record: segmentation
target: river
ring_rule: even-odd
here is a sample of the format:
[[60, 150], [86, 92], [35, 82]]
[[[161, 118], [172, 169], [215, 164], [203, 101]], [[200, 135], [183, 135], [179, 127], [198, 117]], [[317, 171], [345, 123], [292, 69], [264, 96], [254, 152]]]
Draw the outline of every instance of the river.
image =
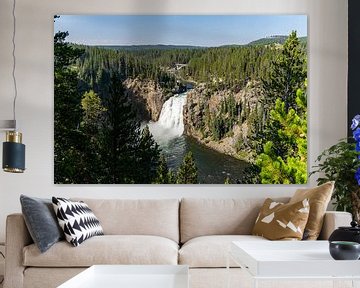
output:
[[151, 122], [147, 123], [152, 134], [153, 134], [155, 141], [159, 144], [162, 151], [166, 157], [169, 169], [176, 171], [180, 165], [184, 156], [188, 151], [192, 151], [198, 170], [198, 179], [200, 184], [223, 184], [228, 177], [231, 183], [236, 183], [242, 174], [244, 169], [248, 164], [244, 161], [239, 160], [211, 149], [199, 143], [191, 137], [183, 135], [184, 128], [183, 117], [183, 107], [186, 102], [186, 96], [187, 92], [181, 94], [173, 96], [165, 102], [157, 122]]

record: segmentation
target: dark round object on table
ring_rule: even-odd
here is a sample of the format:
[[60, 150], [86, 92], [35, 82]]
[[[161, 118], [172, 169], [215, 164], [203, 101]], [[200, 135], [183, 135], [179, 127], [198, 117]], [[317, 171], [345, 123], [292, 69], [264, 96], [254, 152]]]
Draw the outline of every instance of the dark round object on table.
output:
[[353, 220], [353, 222], [352, 220], [350, 224], [351, 226], [352, 227], [357, 227], [358, 225], [357, 221]]
[[331, 234], [329, 238], [329, 242], [334, 241], [347, 241], [360, 243], [360, 227], [356, 221], [353, 221], [349, 224], [352, 226], [346, 226], [338, 227], [338, 229], [334, 230], [332, 234]]
[[356, 242], [340, 241], [332, 241], [329, 246], [329, 250], [332, 257], [336, 260], [358, 260], [360, 256], [360, 244]]

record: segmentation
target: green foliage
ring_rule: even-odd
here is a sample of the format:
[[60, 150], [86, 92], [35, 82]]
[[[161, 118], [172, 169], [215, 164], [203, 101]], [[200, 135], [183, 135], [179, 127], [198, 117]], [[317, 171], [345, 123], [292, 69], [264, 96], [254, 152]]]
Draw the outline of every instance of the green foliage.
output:
[[239, 183], [244, 184], [260, 184], [260, 174], [261, 170], [260, 167], [252, 163], [250, 163], [244, 170], [243, 175], [240, 177], [239, 182]]
[[173, 171], [168, 169], [164, 154], [160, 156], [159, 164], [157, 170], [157, 176], [153, 183], [156, 184], [197, 184], [198, 182], [197, 168], [194, 160], [191, 151], [184, 156], [182, 163], [178, 169], [177, 174]]
[[168, 175], [169, 177], [169, 172], [166, 161], [165, 156], [162, 154], [160, 157], [159, 161], [159, 165], [157, 171], [157, 176], [155, 179], [154, 184], [169, 184], [169, 180]]
[[284, 184], [303, 183], [307, 183], [307, 165], [298, 157], [288, 157], [284, 160], [279, 156], [274, 155], [274, 144], [271, 142], [266, 142], [264, 149], [264, 153], [260, 154], [257, 160], [256, 164], [261, 168], [260, 175], [262, 184]]
[[140, 124], [135, 118], [132, 105], [125, 93], [120, 78], [114, 74], [111, 79], [108, 89], [109, 95], [103, 102], [94, 91], [87, 91], [81, 99], [78, 89], [77, 72], [69, 67], [75, 62], [72, 57], [75, 53], [74, 48], [63, 41], [67, 34], [63, 34], [54, 38], [55, 45], [60, 41], [55, 53], [64, 54], [54, 58], [59, 59], [59, 63], [55, 62], [55, 179], [55, 183], [150, 183], [155, 179], [160, 151], [147, 128], [140, 130]]
[[273, 35], [273, 36], [265, 38], [261, 38], [251, 42], [247, 45], [262, 45], [279, 44], [284, 44], [284, 43], [288, 37], [289, 36], [283, 35]]
[[69, 68], [70, 65], [74, 64], [77, 59], [84, 53], [83, 49], [76, 48], [71, 46], [70, 44], [66, 42], [66, 37], [70, 34], [67, 32], [62, 32], [58, 31], [54, 36], [54, 66], [55, 72], [64, 72], [64, 68]]
[[268, 105], [272, 106], [279, 97], [285, 104], [286, 110], [293, 108], [297, 112], [297, 107], [295, 99], [296, 97], [296, 91], [303, 88], [303, 84], [307, 76], [306, 57], [306, 51], [300, 43], [295, 31], [293, 31], [286, 40], [281, 51], [281, 52], [275, 61], [273, 61], [269, 79], [263, 79], [264, 85], [264, 89], [267, 94], [266, 100]]
[[184, 69], [183, 74], [198, 82], [212, 83], [216, 87], [220, 89], [232, 88], [237, 85], [244, 87], [250, 79], [268, 78], [271, 60], [278, 54], [277, 50], [270, 47], [262, 46], [230, 46], [222, 47], [210, 48], [198, 51], [190, 60], [186, 69]]
[[84, 93], [84, 94], [81, 101], [81, 107], [83, 111], [83, 125], [90, 125], [94, 124], [99, 123], [101, 119], [100, 120], [101, 115], [107, 110], [102, 105], [100, 97], [92, 90], [89, 91]]
[[136, 119], [131, 103], [124, 92], [124, 88], [119, 77], [115, 74], [111, 77], [110, 96], [105, 102], [106, 116], [102, 127], [100, 136], [103, 167], [103, 171], [101, 179], [101, 183], [151, 183], [156, 176], [157, 165], [160, 152], [158, 146], [153, 139], [147, 127], [142, 132], [140, 129], [140, 124]]
[[[86, 173], [83, 168], [81, 154], [78, 149], [82, 142], [82, 136], [78, 129], [79, 124], [81, 120], [81, 108], [80, 108], [81, 94], [77, 90], [77, 73], [71, 67], [82, 52], [80, 49], [74, 49], [64, 40], [68, 34], [67, 32], [57, 32], [54, 37], [54, 124], [56, 128], [54, 132], [54, 153], [55, 175], [55, 183], [73, 183], [73, 175]], [[77, 167], [81, 167], [80, 171], [76, 173]]]
[[[263, 38], [251, 42], [247, 45], [264, 45], [285, 44], [283, 43], [287, 40], [288, 36], [284, 35], [274, 35], [274, 36]], [[300, 43], [304, 45], [308, 44], [307, 43], [307, 37], [300, 37], [299, 40]]]
[[218, 141], [231, 133], [234, 126], [239, 123], [239, 116], [241, 112], [240, 105], [241, 104], [237, 104], [233, 94], [230, 94], [221, 101], [219, 107], [218, 111], [215, 111], [211, 113], [207, 105], [205, 111], [205, 118], [202, 119], [203, 123], [203, 127], [206, 127], [207, 135], [213, 137], [211, 138]]
[[[82, 79], [82, 89], [86, 91], [91, 89], [103, 95], [107, 95], [109, 75], [113, 72], [118, 72], [123, 80], [128, 78], [151, 79], [163, 88], [165, 92], [169, 92], [176, 87], [176, 78], [188, 81], [203, 82], [207, 83], [217, 90], [239, 87], [244, 87], [250, 79], [269, 78], [272, 62], [280, 52], [272, 47], [260, 46], [228, 46], [213, 48], [201, 48], [191, 47], [184, 49], [179, 49], [159, 47], [155, 47], [140, 49], [109, 49], [105, 47], [94, 47], [74, 45], [74, 47], [82, 47], [86, 52], [77, 62], [80, 79]], [[176, 64], [188, 64], [178, 71], [174, 68]]]
[[307, 182], [307, 125], [306, 60], [304, 52], [300, 44], [295, 32], [292, 32], [286, 41], [281, 53], [277, 59], [273, 64], [273, 69], [269, 80], [264, 81], [265, 99], [267, 99], [264, 109], [269, 109], [269, 113], [266, 117], [266, 122], [262, 132], [260, 132], [260, 140], [254, 141], [254, 145], [258, 155], [254, 164], [252, 164], [257, 166], [260, 172], [257, 182], [265, 184], [299, 184]]
[[188, 59], [187, 53], [192, 54], [186, 50], [174, 50], [172, 51], [152, 49], [144, 50], [116, 50], [97, 47], [92, 47], [86, 46], [84, 56], [79, 59], [77, 63], [79, 70], [79, 75], [83, 82], [83, 89], [87, 90], [92, 89], [96, 92], [101, 93], [103, 97], [108, 96], [109, 84], [110, 75], [114, 72], [118, 73], [120, 78], [124, 80], [128, 78], [150, 79], [154, 81], [163, 88], [166, 93], [175, 87], [176, 83], [174, 75], [167, 72], [167, 68], [171, 67], [177, 63], [186, 63]]
[[198, 174], [196, 165], [191, 151], [185, 155], [185, 156], [182, 163], [179, 168], [177, 172], [177, 178], [176, 183], [179, 184], [197, 184], [198, 182]]
[[[92, 91], [84, 93], [84, 94], [81, 100], [82, 118], [79, 129], [78, 129], [81, 136], [81, 146], [78, 147], [79, 158], [81, 158], [83, 169], [86, 173], [83, 175], [78, 175], [75, 172], [76, 178], [73, 177], [72, 183], [99, 183], [102, 170], [101, 146], [101, 142], [98, 136], [100, 134], [102, 126], [102, 121], [104, 120], [106, 109], [102, 105], [100, 97]], [[79, 165], [74, 165], [74, 168], [80, 169]]]
[[[262, 184], [291, 184], [295, 183], [299, 184], [307, 182], [307, 115], [306, 110], [302, 110], [300, 115], [296, 113], [294, 109], [286, 110], [285, 103], [277, 98], [275, 107], [270, 113], [269, 125], [267, 128], [267, 141], [263, 147], [263, 152], [257, 157], [256, 164], [261, 168], [260, 176]], [[299, 89], [297, 100], [301, 108], [305, 109], [304, 102], [301, 100], [304, 96], [305, 92]]]
[[334, 191], [332, 197], [333, 198], [336, 210], [341, 211], [346, 211], [356, 214], [352, 209], [352, 193], [358, 191], [359, 187], [354, 175], [360, 164], [358, 157], [360, 153], [355, 151], [355, 143], [348, 143], [345, 138], [338, 143], [324, 150], [317, 158], [318, 165], [313, 166], [314, 170], [309, 174], [311, 175], [319, 173], [319, 177], [317, 180], [318, 185], [331, 181], [335, 181]]
[[135, 183], [152, 183], [157, 176], [158, 178], [158, 170], [160, 154], [160, 149], [158, 145], [153, 138], [147, 125], [142, 131], [138, 147], [137, 146], [138, 154], [136, 161], [136, 167], [134, 167], [137, 171], [137, 177], [134, 177]]
[[157, 176], [154, 182], [154, 184], [175, 184], [176, 182], [176, 176], [173, 172], [168, 169], [165, 157], [163, 154], [160, 157], [159, 161], [159, 165], [157, 171]]

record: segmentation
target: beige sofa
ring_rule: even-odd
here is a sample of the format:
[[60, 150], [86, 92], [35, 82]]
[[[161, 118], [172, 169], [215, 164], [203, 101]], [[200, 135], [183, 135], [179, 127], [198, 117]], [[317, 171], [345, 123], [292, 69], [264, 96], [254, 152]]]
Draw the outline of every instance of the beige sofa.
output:
[[[199, 199], [185, 198], [180, 201], [176, 199], [143, 200], [113, 200], [83, 199], [99, 219], [106, 235], [91, 238], [76, 248], [64, 241], [59, 242], [42, 255], [32, 241], [21, 214], [10, 214], [7, 219], [6, 236], [5, 288], [48, 288], [55, 287], [92, 265], [97, 264], [168, 264], [175, 265], [179, 264], [190, 265], [190, 288], [224, 288], [227, 280], [226, 266], [227, 252], [231, 241], [238, 240], [268, 241], [261, 237], [250, 235], [258, 213], [264, 199]], [[337, 226], [348, 225], [351, 218], [350, 214], [343, 212], [326, 212], [321, 238], [326, 239]], [[234, 263], [230, 263], [232, 267], [230, 277], [232, 287], [237, 287], [243, 280], [243, 272]], [[289, 199], [276, 199], [283, 202]]]

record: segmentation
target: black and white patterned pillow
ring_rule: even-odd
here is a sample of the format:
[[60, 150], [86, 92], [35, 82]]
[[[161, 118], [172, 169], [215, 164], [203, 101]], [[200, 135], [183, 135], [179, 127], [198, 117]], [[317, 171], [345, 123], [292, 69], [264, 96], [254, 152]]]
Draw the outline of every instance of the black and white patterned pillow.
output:
[[52, 197], [52, 201], [56, 216], [58, 220], [60, 226], [63, 230], [67, 241], [75, 246], [78, 246], [87, 239], [99, 235], [104, 235], [103, 230], [101, 226], [99, 221], [91, 210], [86, 203], [82, 202], [77, 202], [73, 201], [63, 198], [56, 197]]

